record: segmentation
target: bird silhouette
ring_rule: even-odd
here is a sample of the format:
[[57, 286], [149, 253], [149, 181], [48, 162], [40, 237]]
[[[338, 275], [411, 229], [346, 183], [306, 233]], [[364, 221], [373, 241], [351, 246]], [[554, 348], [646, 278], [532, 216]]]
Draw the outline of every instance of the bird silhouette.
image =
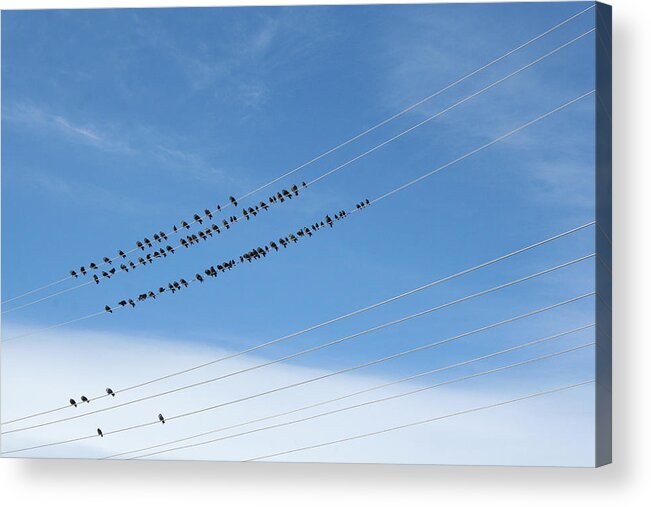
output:
[[203, 278], [200, 274], [196, 274], [195, 276], [196, 280], [200, 282], [201, 283], [203, 283], [204, 279]]
[[193, 219], [200, 224], [201, 224], [204, 222], [198, 214], [194, 214]]
[[162, 241], [161, 240], [161, 239], [160, 235], [156, 233], [156, 234], [153, 235], [153, 239], [158, 242]]
[[143, 240], [146, 245], [150, 248], [152, 247], [152, 243], [151, 242], [148, 238], [144, 238], [144, 240]]
[[89, 403], [90, 401], [86, 396], [82, 395], [80, 398], [82, 402]]
[[114, 398], [115, 394], [114, 391], [109, 387], [107, 387], [105, 391], [106, 391], [107, 394], [113, 396]]
[[80, 269], [80, 271], [82, 275], [86, 275], [87, 274], [86, 270], [84, 266], [81, 266]]
[[93, 269], [98, 269], [97, 265], [93, 262], [92, 261], [89, 265], [90, 268]]
[[166, 241], [167, 241], [168, 238], [167, 237], [165, 233], [166, 232], [160, 231], [159, 234], [162, 239]]
[[111, 259], [107, 257], [103, 257], [103, 262], [105, 263], [112, 264], [112, 263]]
[[118, 255], [123, 258], [126, 258], [126, 254], [121, 250], [119, 250]]
[[107, 305], [106, 304], [104, 308], [106, 312], [111, 313], [112, 313], [112, 308], [111, 310], [110, 306]]
[[235, 206], [239, 205], [238, 204], [237, 201], [234, 196], [229, 196], [229, 201]]
[[93, 278], [96, 284], [99, 284], [99, 279], [97, 275], [95, 274], [93, 274]]
[[135, 302], [131, 299], [129, 299], [128, 302], [132, 307], [135, 307]]
[[190, 229], [190, 227], [186, 221], [182, 221], [181, 223], [182, 227], [187, 228], [185, 229]]
[[165, 419], [163, 415], [159, 413], [158, 416], [159, 421], [163, 424], [165, 424]]
[[120, 267], [120, 269], [126, 272], [128, 272], [129, 271], [126, 265], [125, 264], [121, 264]]
[[294, 184], [293, 186], [292, 184], [291, 191], [294, 192], [295, 196], [298, 196], [298, 189], [297, 185]]
[[175, 253], [174, 248], [169, 245], [166, 246], [166, 251], [171, 252], [173, 254]]
[[70, 398], [69, 402], [71, 406], [77, 407], [77, 405], [76, 401], [72, 398]]
[[75, 278], [78, 278], [78, 276], [76, 272], [77, 271], [71, 270], [70, 273], [71, 276]]
[[123, 307], [127, 305], [127, 304], [126, 300], [123, 300], [119, 301], [118, 305], [122, 306]]
[[102, 430], [99, 428], [97, 428], [97, 433], [100, 437], [104, 438], [102, 437], [104, 436]]
[[137, 241], [136, 244], [137, 248], [139, 248], [144, 251], [144, 247], [142, 242], [141, 241]]
[[213, 217], [211, 211], [205, 208], [204, 213], [211, 221]]

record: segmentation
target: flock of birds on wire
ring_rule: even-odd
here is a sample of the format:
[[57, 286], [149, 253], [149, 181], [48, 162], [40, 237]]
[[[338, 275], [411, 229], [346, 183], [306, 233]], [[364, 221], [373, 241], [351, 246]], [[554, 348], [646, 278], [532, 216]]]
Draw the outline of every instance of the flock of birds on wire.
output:
[[[79, 275], [86, 276], [92, 271], [98, 271], [100, 275], [93, 273], [92, 278], [97, 285], [103, 279], [110, 279], [117, 271], [116, 267], [100, 271], [100, 265], [112, 265], [114, 260], [120, 258], [124, 260], [119, 267], [120, 271], [127, 272], [136, 269], [139, 265], [144, 266], [174, 253], [179, 246], [187, 248], [206, 240], [215, 234], [221, 234], [222, 230], [229, 230], [231, 225], [243, 219], [249, 220], [262, 211], [267, 211], [271, 205], [282, 203], [299, 195], [299, 186], [294, 184], [288, 189], [284, 188], [269, 197], [267, 201], [261, 201], [256, 205], [242, 208], [242, 217], [232, 215], [227, 219], [222, 219], [221, 226], [214, 223], [209, 227], [180, 239], [177, 247], [168, 245], [155, 248], [155, 245], [169, 240], [168, 235], [163, 231], [153, 234], [153, 241], [146, 237], [141, 240], [136, 241], [136, 248], [131, 251], [140, 250], [144, 252], [146, 248], [152, 250], [144, 256], [138, 257], [137, 261], [130, 260], [126, 261], [128, 252], [120, 250], [115, 258], [103, 257], [103, 264], [98, 265], [94, 262], [89, 262], [88, 267], [82, 266], [77, 270], [70, 270], [70, 276], [77, 279]], [[212, 221], [214, 217], [210, 209], [205, 209], [202, 215], [195, 213], [193, 217], [195, 223], [202, 225], [205, 220]], [[183, 229], [189, 230], [191, 225], [185, 220], [180, 220], [180, 226], [173, 225], [172, 234], [176, 234]], [[237, 208], [239, 202], [231, 195], [228, 201]], [[221, 205], [217, 205], [216, 213], [221, 211]], [[301, 187], [306, 188], [307, 184], [302, 182]]]
[[[166, 292], [174, 293], [188, 287], [190, 283], [195, 282], [203, 283], [209, 277], [215, 278], [220, 274], [231, 270], [239, 264], [249, 263], [265, 258], [272, 252], [279, 252], [281, 248], [285, 249], [290, 245], [296, 243], [301, 239], [310, 238], [317, 232], [328, 227], [332, 228], [336, 222], [345, 219], [348, 215], [346, 211], [342, 209], [331, 216], [327, 213], [322, 220], [298, 229], [295, 233], [291, 233], [265, 245], [255, 247], [239, 256], [239, 260], [233, 259], [226, 260], [216, 266], [212, 265], [204, 270], [204, 274], [197, 273], [189, 281], [183, 278], [167, 283], [167, 287], [161, 286], [156, 289], [141, 293], [136, 298], [122, 299], [116, 305], [120, 307], [136, 307], [136, 301], [141, 302], [155, 299], [160, 295]], [[363, 209], [371, 203], [366, 199], [357, 203], [357, 209]], [[105, 305], [104, 310], [109, 313], [113, 313], [114, 306]]]

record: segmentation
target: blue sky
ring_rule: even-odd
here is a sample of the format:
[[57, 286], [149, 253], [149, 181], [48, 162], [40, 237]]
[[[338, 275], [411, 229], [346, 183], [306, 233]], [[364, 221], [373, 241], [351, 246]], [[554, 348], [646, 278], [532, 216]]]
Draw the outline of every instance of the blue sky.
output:
[[[229, 194], [240, 195], [338, 144], [590, 5], [573, 3], [217, 9], [178, 9], [2, 12], [2, 299], [67, 275], [68, 270], [134, 246], [135, 241], [225, 201]], [[194, 356], [205, 350], [239, 350], [391, 296], [594, 219], [594, 98], [588, 98], [499, 144], [284, 252], [173, 296], [47, 334], [3, 346], [3, 409], [17, 414], [33, 411], [22, 396], [6, 394], [25, 382], [23, 365], [44, 349], [87, 361], [100, 360], [105, 343], [114, 343], [106, 373], [114, 379], [154, 376], [168, 358], [148, 359], [148, 349], [190, 347]], [[3, 316], [3, 336], [72, 319], [205, 268], [365, 198], [374, 198], [594, 88], [594, 38], [591, 34], [557, 54], [308, 189], [297, 199], [204, 244], [150, 266]], [[300, 359], [294, 367], [335, 370], [461, 332], [594, 290], [594, 266], [591, 260], [524, 284]], [[502, 283], [593, 252], [594, 231], [589, 229], [527, 254], [260, 353], [255, 359], [274, 358]], [[498, 79], [595, 26], [592, 11], [396, 121], [288, 178], [287, 184], [313, 178]], [[475, 338], [376, 368], [368, 375], [396, 378], [594, 321], [592, 299]], [[593, 350], [588, 349], [468, 387], [468, 396], [524, 393], [592, 377]], [[551, 411], [550, 420], [572, 411], [583, 435], [591, 430], [589, 388], [581, 400]], [[70, 386], [107, 383], [60, 363], [38, 370], [50, 380], [63, 372]], [[513, 361], [591, 341], [590, 331], [511, 356]], [[569, 456], [557, 450], [544, 463], [585, 464], [591, 460], [591, 439]], [[399, 461], [393, 440], [383, 437], [380, 454], [371, 456], [361, 451], [344, 459]], [[471, 455], [436, 454], [435, 449], [422, 462], [473, 460]], [[128, 372], [123, 362], [136, 346], [139, 362]], [[42, 401], [48, 407], [67, 397], [64, 391]], [[336, 461], [338, 454], [324, 449], [315, 459]], [[88, 350], [78, 351], [80, 333], [88, 333]], [[510, 462], [526, 464], [526, 457], [513, 455]], [[311, 399], [309, 389], [292, 400]], [[33, 438], [49, 440], [46, 431]]]

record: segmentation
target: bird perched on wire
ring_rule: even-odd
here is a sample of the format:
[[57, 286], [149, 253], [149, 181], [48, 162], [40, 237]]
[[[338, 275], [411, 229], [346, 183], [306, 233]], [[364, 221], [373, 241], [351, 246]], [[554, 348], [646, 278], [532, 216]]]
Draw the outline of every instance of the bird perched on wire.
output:
[[131, 299], [129, 299], [128, 302], [132, 307], [135, 307], [135, 302]]
[[89, 403], [90, 401], [86, 396], [82, 395], [80, 398], [82, 402]]
[[75, 406], [73, 407], [77, 407], [77, 404], [75, 400], [71, 398], [69, 401], [70, 405]]
[[111, 259], [107, 257], [103, 257], [103, 262], [105, 263], [112, 264], [112, 263]]
[[113, 396], [114, 398], [115, 394], [114, 391], [109, 387], [107, 387], [105, 391], [106, 391], [107, 394]]
[[211, 211], [205, 208], [204, 213], [211, 221], [213, 217]]
[[237, 201], [234, 196], [229, 196], [229, 202], [235, 206], [239, 205], [238, 204]]
[[126, 254], [121, 250], [119, 250], [118, 255], [123, 258], [126, 258]]
[[90, 268], [93, 269], [98, 269], [98, 266], [93, 262], [92, 261], [89, 265]]
[[165, 424], [165, 419], [163, 415], [159, 413], [158, 416], [159, 421], [163, 424]]
[[194, 220], [200, 224], [204, 223], [203, 222], [203, 221], [199, 215], [195, 213], [193, 217]]
[[73, 270], [71, 270], [70, 273], [71, 276], [75, 278], [79, 278], [78, 277], [77, 273]]
[[118, 305], [122, 306], [123, 307], [127, 305], [127, 301], [126, 300], [123, 300], [119, 301]]
[[97, 428], [97, 434], [101, 437], [103, 437], [104, 436], [102, 430], [99, 428]]
[[86, 275], [87, 274], [86, 270], [84, 266], [81, 266], [80, 269], [80, 271], [82, 275]]
[[200, 282], [201, 283], [203, 283], [204, 279], [203, 278], [200, 274], [197, 273], [195, 276], [196, 280]]
[[152, 247], [152, 243], [151, 242], [148, 238], [144, 238], [144, 242], [147, 246], [147, 247], [151, 248]]
[[144, 251], [144, 247], [142, 242], [140, 241], [136, 241], [136, 245], [138, 249], [139, 248]]
[[187, 228], [185, 229], [190, 229], [190, 228], [189, 224], [186, 221], [182, 221], [181, 223], [182, 227]]
[[93, 274], [93, 279], [97, 285], [98, 283], [99, 285], [99, 277], [95, 274]]

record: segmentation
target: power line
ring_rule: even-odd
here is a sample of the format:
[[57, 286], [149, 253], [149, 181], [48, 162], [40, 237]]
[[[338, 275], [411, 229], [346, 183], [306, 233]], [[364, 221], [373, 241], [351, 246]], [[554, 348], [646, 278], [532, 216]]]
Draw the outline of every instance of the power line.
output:
[[594, 342], [586, 344], [512, 364], [442, 382], [410, 391], [373, 400], [354, 405], [316, 414], [302, 418], [242, 432], [201, 442], [183, 445], [173, 448], [140, 455], [128, 459], [139, 459], [161, 454], [205, 445], [242, 436], [244, 436], [264, 431], [292, 425], [339, 413], [388, 401], [391, 401], [444, 386], [467, 380], [472, 379], [551, 358], [556, 357], [594, 345]]
[[[375, 203], [382, 200], [415, 184], [440, 171], [473, 155], [522, 130], [579, 101], [595, 92], [595, 90], [591, 90], [574, 99], [556, 108], [493, 140], [461, 156], [456, 159], [441, 166], [384, 194], [379, 197], [370, 202]], [[34, 335], [55, 327], [61, 327], [77, 320], [66, 322], [28, 333], [2, 340], [6, 341], [24, 337]], [[96, 314], [92, 314], [78, 319], [81, 320], [101, 314], [101, 311]], [[348, 213], [351, 215], [360, 209], [353, 209]]]
[[[580, 231], [594, 225], [594, 221], [573, 228], [484, 262], [430, 282], [405, 292], [317, 324], [246, 349], [203, 363], [120, 389], [114, 389], [115, 394], [119, 394], [143, 387], [167, 379], [194, 371], [233, 358], [244, 355], [329, 325], [376, 308], [457, 278], [497, 263]], [[56, 408], [16, 418], [2, 423], [4, 425], [71, 408], [70, 403]], [[110, 396], [107, 394], [102, 394], [95, 397], [91, 397], [88, 401], [93, 401]]]
[[[424, 104], [433, 98], [459, 84], [542, 38], [594, 8], [594, 4], [566, 19], [531, 39], [469, 73], [388, 118], [328, 150], [297, 167], [241, 196], [237, 200], [242, 200], [262, 190], [330, 154], [359, 139]], [[4, 304], [18, 299], [61, 283], [73, 277], [68, 276], [1, 302]], [[226, 208], [232, 204], [227, 202], [221, 208]], [[125, 253], [131, 253], [138, 248], [134, 248]], [[110, 261], [117, 260], [120, 256], [115, 256]], [[188, 225], [194, 224], [197, 220], [192, 220]], [[103, 262], [97, 266], [102, 266], [107, 263]], [[212, 212], [217, 213], [218, 209]], [[171, 231], [168, 235], [175, 232]]]
[[[178, 387], [114, 405], [67, 417], [30, 426], [2, 431], [3, 435], [25, 431], [64, 422], [134, 404], [212, 383], [221, 380], [293, 359], [346, 341], [420, 317], [506, 288], [536, 278], [594, 257], [594, 254], [589, 254], [542, 271], [471, 294], [400, 318], [350, 334], [332, 341], [293, 353], [277, 359], [208, 379]], [[182, 416], [169, 417], [168, 420], [176, 419]], [[183, 415], [191, 415], [196, 412]], [[203, 409], [198, 412], [206, 411]]]
[[[118, 453], [107, 456], [102, 459], [110, 459], [130, 454], [139, 453], [183, 442], [211, 434], [238, 428], [244, 426], [277, 418], [308, 410], [385, 388], [426, 376], [491, 358], [560, 338], [596, 326], [593, 323], [522, 344], [477, 357], [423, 372], [368, 388], [360, 390], [347, 394], [287, 411], [226, 426], [158, 444], [133, 450]], [[20, 449], [12, 452], [18, 452], [31, 449]]]
[[[212, 410], [289, 389], [302, 386], [317, 381], [358, 370], [429, 349], [505, 325], [549, 311], [594, 295], [592, 292], [521, 314], [437, 341], [432, 342], [364, 363], [302, 381], [227, 402], [204, 409], [202, 411]], [[48, 443], [22, 450], [31, 450], [35, 448], [40, 448], [59, 445], [84, 439], [98, 437], [97, 433], [74, 439]], [[153, 425], [159, 424], [159, 420], [152, 422], [142, 423], [137, 425], [125, 427], [112, 431], [104, 432], [105, 436]], [[194, 411], [165, 419], [171, 420], [198, 413]]]
[[[488, 85], [476, 92], [464, 98], [428, 117], [409, 128], [380, 143], [351, 159], [341, 164], [303, 185], [303, 190], [368, 155], [413, 131], [423, 126], [453, 109], [479, 95], [491, 89], [551, 56], [568, 46], [595, 31], [593, 28], [556, 48], [526, 65]], [[50, 295], [14, 308], [2, 311], [3, 314], [15, 311], [45, 301], [62, 294], [95, 283], [91, 280], [76, 286]], [[174, 247], [172, 247], [172, 251], [177, 251], [182, 244], [180, 242]], [[244, 217], [237, 217], [230, 225], [244, 219]], [[113, 276], [122, 273], [121, 269], [112, 275]], [[127, 254], [138, 249], [136, 248], [127, 252]], [[170, 231], [169, 235], [175, 234]]]
[[593, 380], [588, 380], [582, 382], [536, 393], [521, 397], [465, 410], [397, 426], [390, 427], [380, 430], [312, 445], [301, 447], [263, 456], [248, 459], [243, 461], [256, 461], [293, 453], [337, 444], [399, 430], [453, 417], [498, 407], [525, 400], [563, 391], [596, 382]]

